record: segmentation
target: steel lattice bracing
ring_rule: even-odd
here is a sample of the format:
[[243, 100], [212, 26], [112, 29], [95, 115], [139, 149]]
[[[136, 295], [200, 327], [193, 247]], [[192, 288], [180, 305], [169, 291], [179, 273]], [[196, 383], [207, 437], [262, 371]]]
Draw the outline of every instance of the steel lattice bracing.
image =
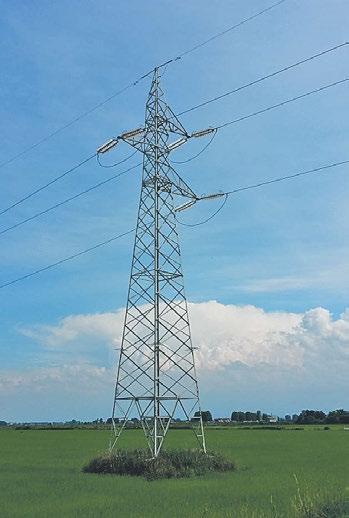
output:
[[[146, 107], [145, 127], [142, 134], [123, 139], [143, 153], [143, 176], [126, 313], [117, 376], [113, 413], [114, 447], [127, 421], [136, 409], [153, 456], [158, 455], [171, 421], [178, 412], [193, 423], [193, 428], [201, 446], [205, 451], [205, 442], [201, 416], [198, 388], [181, 264], [181, 256], [176, 224], [174, 197], [183, 196], [195, 199], [195, 194], [171, 167], [168, 157], [174, 137], [185, 139], [188, 135], [165, 102], [159, 86], [159, 76], [156, 68]], [[193, 419], [195, 412], [200, 414]]]

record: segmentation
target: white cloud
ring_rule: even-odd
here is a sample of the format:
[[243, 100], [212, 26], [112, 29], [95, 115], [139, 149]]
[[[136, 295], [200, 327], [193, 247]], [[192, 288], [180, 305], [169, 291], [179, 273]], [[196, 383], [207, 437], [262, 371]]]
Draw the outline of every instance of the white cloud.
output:
[[[252, 278], [248, 279], [242, 284], [235, 284], [234, 289], [249, 293], [273, 293], [289, 291], [294, 291], [307, 289], [336, 290], [336, 292], [342, 292], [348, 289], [349, 269], [347, 263], [338, 262], [338, 256], [345, 256], [348, 250], [341, 250], [341, 254], [337, 251], [334, 258], [327, 253], [327, 262], [332, 266], [325, 265], [319, 266], [320, 257], [317, 255], [316, 257], [310, 256], [305, 263], [319, 265], [315, 272], [313, 268], [297, 268], [301, 272], [297, 275], [291, 275], [271, 277]], [[321, 258], [322, 262], [326, 261]], [[335, 263], [335, 268], [332, 267]]]
[[[225, 412], [232, 408], [248, 406], [254, 408], [296, 410], [303, 405], [320, 407], [345, 406], [349, 383], [349, 309], [336, 319], [325, 308], [315, 308], [300, 314], [285, 312], [268, 312], [254, 306], [225, 305], [214, 301], [189, 304], [194, 346], [198, 347], [196, 358], [204, 403]], [[0, 392], [6, 405], [10, 404], [12, 396], [21, 394], [21, 404], [34, 393], [46, 394], [46, 398], [62, 398], [62, 394], [68, 394], [86, 403], [103, 406], [110, 401], [114, 380], [115, 354], [113, 349], [120, 340], [124, 315], [124, 309], [102, 314], [74, 315], [64, 318], [55, 325], [36, 326], [22, 330], [25, 335], [39, 342], [43, 353], [56, 359], [56, 366], [0, 373]], [[54, 356], [62, 350], [69, 355], [69, 364], [64, 356]], [[64, 402], [64, 408], [69, 407], [69, 399]], [[91, 394], [91, 398], [86, 401], [85, 394]]]
[[28, 390], [31, 394], [39, 392], [45, 392], [49, 386], [52, 390], [55, 386], [60, 392], [64, 386], [69, 393], [73, 388], [90, 392], [95, 390], [97, 384], [106, 380], [111, 381], [111, 372], [105, 367], [100, 367], [88, 364], [82, 364], [64, 365], [59, 366], [30, 369], [19, 371], [4, 371], [0, 372], [0, 387], [1, 391], [10, 393], [17, 390], [25, 391]]
[[299, 364], [299, 359], [293, 349], [288, 348], [284, 338], [286, 333], [292, 334], [301, 320], [301, 316], [296, 314], [283, 312], [267, 312], [254, 306], [246, 306], [224, 305], [214, 301], [197, 304], [190, 304], [190, 309], [194, 342], [199, 348], [198, 355], [198, 368], [213, 370], [224, 367], [235, 362], [241, 362], [251, 366], [266, 363], [274, 365], [282, 364], [291, 366]]
[[[301, 368], [311, 361], [316, 365], [329, 361], [341, 361], [349, 356], [349, 308], [337, 320], [332, 317], [328, 310], [321, 308], [312, 309], [302, 314], [286, 312], [268, 312], [251, 305], [242, 306], [226, 305], [213, 301], [200, 303], [190, 303], [189, 308], [194, 346], [199, 347], [196, 354], [198, 369], [211, 370], [218, 370], [236, 362], [241, 362], [251, 367], [263, 364], [278, 367]], [[23, 334], [41, 343], [44, 348], [52, 350], [69, 349], [72, 355], [84, 352], [87, 358], [90, 350], [102, 349], [102, 344], [111, 349], [120, 344], [124, 315], [124, 308], [115, 312], [81, 315], [72, 315], [64, 318], [55, 325], [36, 326], [20, 330]]]
[[72, 315], [64, 318], [56, 325], [35, 326], [28, 328], [24, 328], [20, 329], [21, 333], [39, 342], [46, 347], [53, 348], [66, 346], [78, 340], [86, 340], [89, 344], [95, 340], [96, 345], [102, 341], [113, 344], [120, 342], [124, 310], [120, 310], [114, 313], [103, 313], [80, 315]]
[[287, 290], [297, 290], [302, 289], [310, 285], [314, 284], [314, 280], [309, 278], [303, 278], [297, 277], [288, 276], [284, 277], [276, 277], [257, 279], [253, 279], [248, 281], [244, 284], [236, 287], [242, 291], [250, 293], [266, 293], [279, 292]]

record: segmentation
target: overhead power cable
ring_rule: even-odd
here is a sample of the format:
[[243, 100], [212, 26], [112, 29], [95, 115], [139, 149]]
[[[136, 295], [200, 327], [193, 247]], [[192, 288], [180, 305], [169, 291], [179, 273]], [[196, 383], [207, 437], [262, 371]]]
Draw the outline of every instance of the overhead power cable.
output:
[[82, 113], [66, 123], [33, 144], [25, 148], [20, 152], [14, 155], [10, 158], [0, 163], [0, 168], [11, 163], [46, 142], [74, 124], [100, 108], [110, 101], [123, 93], [127, 90], [135, 86], [141, 81], [147, 77], [153, 72], [151, 70], [145, 74], [141, 76], [137, 79], [116, 92], [109, 97]]
[[283, 106], [298, 100], [320, 92], [330, 88], [344, 83], [349, 81], [349, 78], [345, 78], [329, 84], [328, 84], [305, 93], [294, 97], [273, 105], [269, 106], [265, 108], [246, 115], [221, 124], [214, 128], [218, 130], [228, 126], [242, 121], [269, 111]]
[[219, 208], [212, 214], [207, 218], [203, 220], [196, 223], [190, 224], [185, 223], [179, 220], [177, 220], [179, 224], [189, 227], [196, 227], [204, 224], [210, 221], [222, 210], [226, 203], [228, 198], [230, 195], [249, 190], [255, 189], [272, 184], [292, 179], [299, 177], [322, 172], [329, 169], [340, 166], [349, 164], [349, 159], [344, 161], [340, 161], [296, 173], [280, 177], [241, 187], [228, 191], [222, 193], [222, 196], [225, 196], [223, 201]]
[[91, 160], [98, 154], [94, 152], [94, 154], [83, 160], [74, 166], [47, 183], [43, 185], [27, 195], [13, 203], [6, 208], [0, 211], [0, 215], [1, 215], [9, 211], [38, 193], [52, 185], [64, 177], [73, 172]]
[[132, 229], [106, 240], [79, 252], [62, 259], [56, 262], [46, 266], [27, 274], [12, 280], [4, 283], [0, 286], [0, 290], [6, 287], [14, 284], [53, 268], [83, 255], [115, 241], [133, 232], [136, 229]]
[[341, 48], [348, 46], [349, 42], [345, 42], [335, 46], [298, 61], [294, 63], [247, 83], [233, 89], [211, 99], [202, 102], [188, 109], [182, 111], [175, 116], [180, 116], [188, 113], [229, 96], [240, 91], [269, 79], [294, 68], [323, 56]]
[[212, 135], [209, 141], [208, 142], [198, 153], [191, 157], [187, 159], [180, 161], [176, 161], [172, 160], [170, 161], [174, 164], [184, 164], [190, 162], [195, 159], [199, 157], [212, 143], [215, 137], [216, 137], [217, 132], [218, 131], [214, 130]]
[[129, 155], [125, 158], [113, 164], [109, 165], [105, 165], [101, 163], [98, 153], [95, 153], [53, 179], [22, 198], [18, 200], [6, 208], [0, 211], [0, 215], [1, 215], [9, 211], [32, 197], [55, 183], [69, 174], [73, 172], [86, 163], [95, 157], [97, 157], [97, 160], [100, 166], [104, 168], [108, 168], [115, 167], [124, 163], [130, 159], [135, 155], [137, 150]]
[[191, 224], [185, 223], [177, 219], [177, 221], [180, 225], [188, 227], [194, 227], [202, 225], [209, 222], [211, 220], [223, 209], [228, 199], [229, 195], [230, 194], [225, 193], [223, 201], [219, 207], [215, 212], [205, 219], [199, 222]]
[[[345, 78], [335, 82], [318, 88], [268, 107], [227, 122], [215, 127], [216, 130], [220, 129], [264, 113], [298, 100], [320, 92], [343, 83], [347, 82], [349, 78]], [[6, 208], [0, 211], [0, 216], [27, 200], [36, 194], [47, 188], [62, 178], [66, 176], [97, 156], [97, 152], [93, 154], [52, 180], [12, 204]], [[210, 141], [198, 154], [188, 160], [175, 163], [185, 163], [192, 160], [201, 154], [211, 143]], [[120, 164], [131, 158], [135, 153], [132, 154], [112, 166]], [[191, 109], [186, 110], [186, 113], [197, 108], [196, 106]], [[214, 102], [215, 98], [211, 100]], [[108, 167], [107, 165], [102, 167]]]
[[346, 161], [341, 161], [314, 168], [289, 175], [276, 178], [268, 180], [242, 187], [237, 188], [230, 191], [226, 191], [224, 194], [229, 195], [227, 196], [243, 191], [255, 189], [264, 186], [292, 179], [303, 176], [321, 172], [336, 167], [349, 164], [349, 160], [344, 160]]
[[27, 223], [39, 217], [48, 213], [53, 210], [66, 204], [106, 184], [116, 179], [140, 166], [142, 162], [140, 162], [135, 165], [100, 182], [72, 196], [31, 216], [15, 224], [0, 231], [0, 236]]
[[[152, 73], [154, 69], [154, 66], [153, 68], [111, 95], [105, 99], [78, 115], [52, 132], [48, 134], [31, 145], [25, 148], [20, 152], [14, 155], [8, 159], [0, 163], [0, 168], [11, 163], [46, 142], [74, 124], [78, 122], [90, 114], [96, 111], [115, 98], [138, 84]], [[212, 36], [206, 40], [183, 52], [175, 57], [164, 62], [158, 67], [164, 67], [171, 63], [182, 59], [187, 55], [217, 39], [260, 16], [268, 12], [288, 0], [279, 0], [279, 1], [229, 27], [222, 31]]]
[[[276, 104], [224, 123], [214, 128], [216, 130], [213, 136], [215, 135], [218, 130], [228, 126], [267, 112], [319, 92], [349, 81], [349, 78], [343, 79], [307, 92]], [[107, 183], [113, 180], [135, 168], [141, 165], [141, 162], [128, 169], [94, 185], [89, 188], [50, 207], [23, 220], [18, 223], [6, 228], [0, 232], [1, 235], [22, 225], [61, 206]], [[187, 160], [182, 161], [182, 163], [192, 160], [201, 154], [211, 143], [213, 139], [196, 155]], [[22, 199], [24, 200], [43, 189], [58, 179], [59, 177], [58, 178]], [[14, 206], [18, 205], [22, 201], [20, 200], [2, 212], [5, 212]], [[94, 154], [83, 162], [74, 168], [76, 168], [97, 155]], [[128, 160], [131, 156], [131, 155], [125, 159], [122, 161]]]
[[178, 55], [176, 59], [181, 59], [185, 56], [204, 46], [218, 38], [223, 36], [232, 31], [260, 16], [266, 13], [288, 0], [279, 0], [279, 1], [252, 15], [216, 34], [187, 50]]
[[137, 152], [137, 150], [136, 150], [123, 159], [115, 163], [111, 164], [104, 164], [101, 162], [99, 153], [97, 153], [97, 161], [99, 165], [103, 168], [112, 168], [122, 164], [123, 163], [124, 163], [133, 157]]
[[[242, 121], [280, 107], [295, 101], [338, 85], [343, 83], [349, 81], [349, 77], [324, 86], [323, 86], [300, 95], [286, 100], [276, 104], [227, 122], [215, 127], [216, 131], [220, 129]], [[50, 207], [23, 220], [18, 223], [6, 228], [0, 232], [1, 235], [22, 225], [61, 206], [105, 184], [141, 165], [141, 162], [128, 169], [96, 184], [85, 190]], [[191, 158], [182, 162], [183, 163], [192, 160], [201, 154], [208, 146], [212, 142], [212, 138], [207, 146], [201, 150], [198, 154]], [[43, 186], [40, 190], [44, 188]]]
[[[198, 226], [212, 219], [223, 207], [229, 195], [247, 190], [255, 189], [267, 185], [295, 178], [314, 173], [314, 174], [336, 167], [349, 164], [349, 160], [329, 164], [327, 165], [300, 172], [294, 174], [276, 178], [269, 180], [246, 186], [237, 188], [222, 194], [226, 196], [222, 206], [212, 215], [205, 221], [190, 225], [191, 226]], [[57, 266], [87, 253], [112, 242], [128, 234], [132, 233], [135, 229], [129, 230], [122, 234], [113, 237], [105, 241], [81, 251], [35, 271], [7, 282], [0, 285], [0, 289], [4, 288]], [[186, 223], [185, 226], [189, 226]]]
[[[307, 92], [298, 96], [296, 96], [278, 103], [259, 110], [224, 123], [220, 125], [213, 127], [214, 132], [211, 138], [205, 147], [198, 153], [190, 158], [186, 160], [180, 161], [171, 161], [172, 163], [179, 164], [183, 164], [189, 162], [193, 160], [199, 156], [209, 147], [216, 135], [218, 130], [228, 126], [245, 120], [259, 115], [288, 104], [309, 96], [320, 92], [330, 88], [344, 83], [349, 81], [349, 78], [345, 78], [335, 82], [318, 88]], [[215, 99], [208, 101], [204, 104], [207, 104], [214, 101]], [[190, 111], [193, 109], [188, 109], [185, 113]], [[192, 108], [195, 109], [200, 105]], [[177, 116], [181, 114], [176, 114]]]

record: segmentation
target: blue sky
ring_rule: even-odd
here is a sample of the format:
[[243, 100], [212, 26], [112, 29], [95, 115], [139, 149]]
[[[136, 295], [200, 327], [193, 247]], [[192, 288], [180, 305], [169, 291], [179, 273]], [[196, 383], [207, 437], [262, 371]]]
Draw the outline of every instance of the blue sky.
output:
[[[1, 2], [1, 132], [2, 162], [106, 98], [154, 66], [272, 3], [264, 0], [151, 2], [85, 2]], [[180, 228], [187, 297], [199, 309], [213, 299], [223, 307], [257, 307], [268, 314], [299, 315], [308, 330], [307, 312], [319, 307], [329, 312], [329, 319], [319, 312], [338, 339], [337, 325], [345, 327], [349, 281], [348, 167], [231, 196], [222, 212], [208, 224], [195, 228]], [[54, 328], [62, 329], [68, 317], [113, 313], [125, 304], [132, 247], [132, 235], [81, 258], [0, 291], [1, 317], [1, 353], [0, 397], [5, 419], [48, 419], [108, 415], [111, 395], [108, 385], [90, 397], [90, 405], [82, 403], [81, 386], [72, 387], [70, 403], [64, 395], [63, 385], [52, 383], [52, 376], [34, 401], [31, 394], [37, 380], [72, 365], [87, 365], [89, 369], [113, 369], [110, 334], [103, 335], [103, 347], [98, 348], [98, 337], [82, 333], [65, 351], [47, 345]], [[224, 190], [348, 158], [348, 85], [344, 84], [220, 131], [211, 146], [198, 159], [176, 168], [197, 193]], [[348, 39], [347, 25], [349, 7], [345, 0], [288, 0], [282, 5], [167, 67], [162, 86], [175, 113]], [[140, 170], [136, 171], [1, 237], [0, 276], [1, 284], [134, 227], [140, 186]], [[142, 123], [149, 81], [142, 82], [34, 150], [0, 170], [2, 181], [0, 203], [3, 208], [92, 153], [105, 139]], [[348, 76], [348, 52], [347, 47], [182, 117], [182, 122], [188, 130], [219, 124]], [[209, 383], [202, 382], [204, 402], [224, 414], [237, 407], [264, 405], [264, 410], [286, 412], [305, 405], [346, 406], [347, 385], [332, 386], [330, 395], [321, 384], [303, 387], [294, 400], [277, 397], [266, 380], [264, 400], [256, 398], [257, 389], [248, 396], [237, 373], [228, 399], [222, 388], [210, 396]], [[2, 217], [2, 229], [115, 173], [92, 162]], [[181, 214], [183, 222], [198, 222], [216, 209], [215, 201]], [[189, 157], [200, 149], [201, 142], [177, 152], [178, 161]], [[345, 361], [333, 351], [334, 359], [348, 368], [347, 337], [342, 337]], [[119, 148], [106, 161], [125, 157], [128, 150]], [[259, 369], [247, 356], [239, 357], [245, 368]], [[11, 389], [7, 380], [24, 379]], [[240, 365], [233, 354], [232, 369], [238, 370]], [[129, 166], [139, 161], [136, 157], [124, 165]], [[332, 348], [331, 337], [327, 336], [327, 347]], [[247, 337], [242, 337], [245, 352]], [[296, 364], [287, 364], [293, 372]]]

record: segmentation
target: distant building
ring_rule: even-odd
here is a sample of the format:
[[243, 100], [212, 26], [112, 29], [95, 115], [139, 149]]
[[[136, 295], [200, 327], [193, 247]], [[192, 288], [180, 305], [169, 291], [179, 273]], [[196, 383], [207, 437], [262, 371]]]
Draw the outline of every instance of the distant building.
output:
[[277, 423], [279, 419], [278, 416], [266, 414], [263, 414], [263, 420], [264, 422], [273, 423]]
[[230, 423], [231, 421], [232, 420], [228, 417], [223, 417], [221, 418], [216, 418], [215, 417], [214, 422], [219, 423]]

